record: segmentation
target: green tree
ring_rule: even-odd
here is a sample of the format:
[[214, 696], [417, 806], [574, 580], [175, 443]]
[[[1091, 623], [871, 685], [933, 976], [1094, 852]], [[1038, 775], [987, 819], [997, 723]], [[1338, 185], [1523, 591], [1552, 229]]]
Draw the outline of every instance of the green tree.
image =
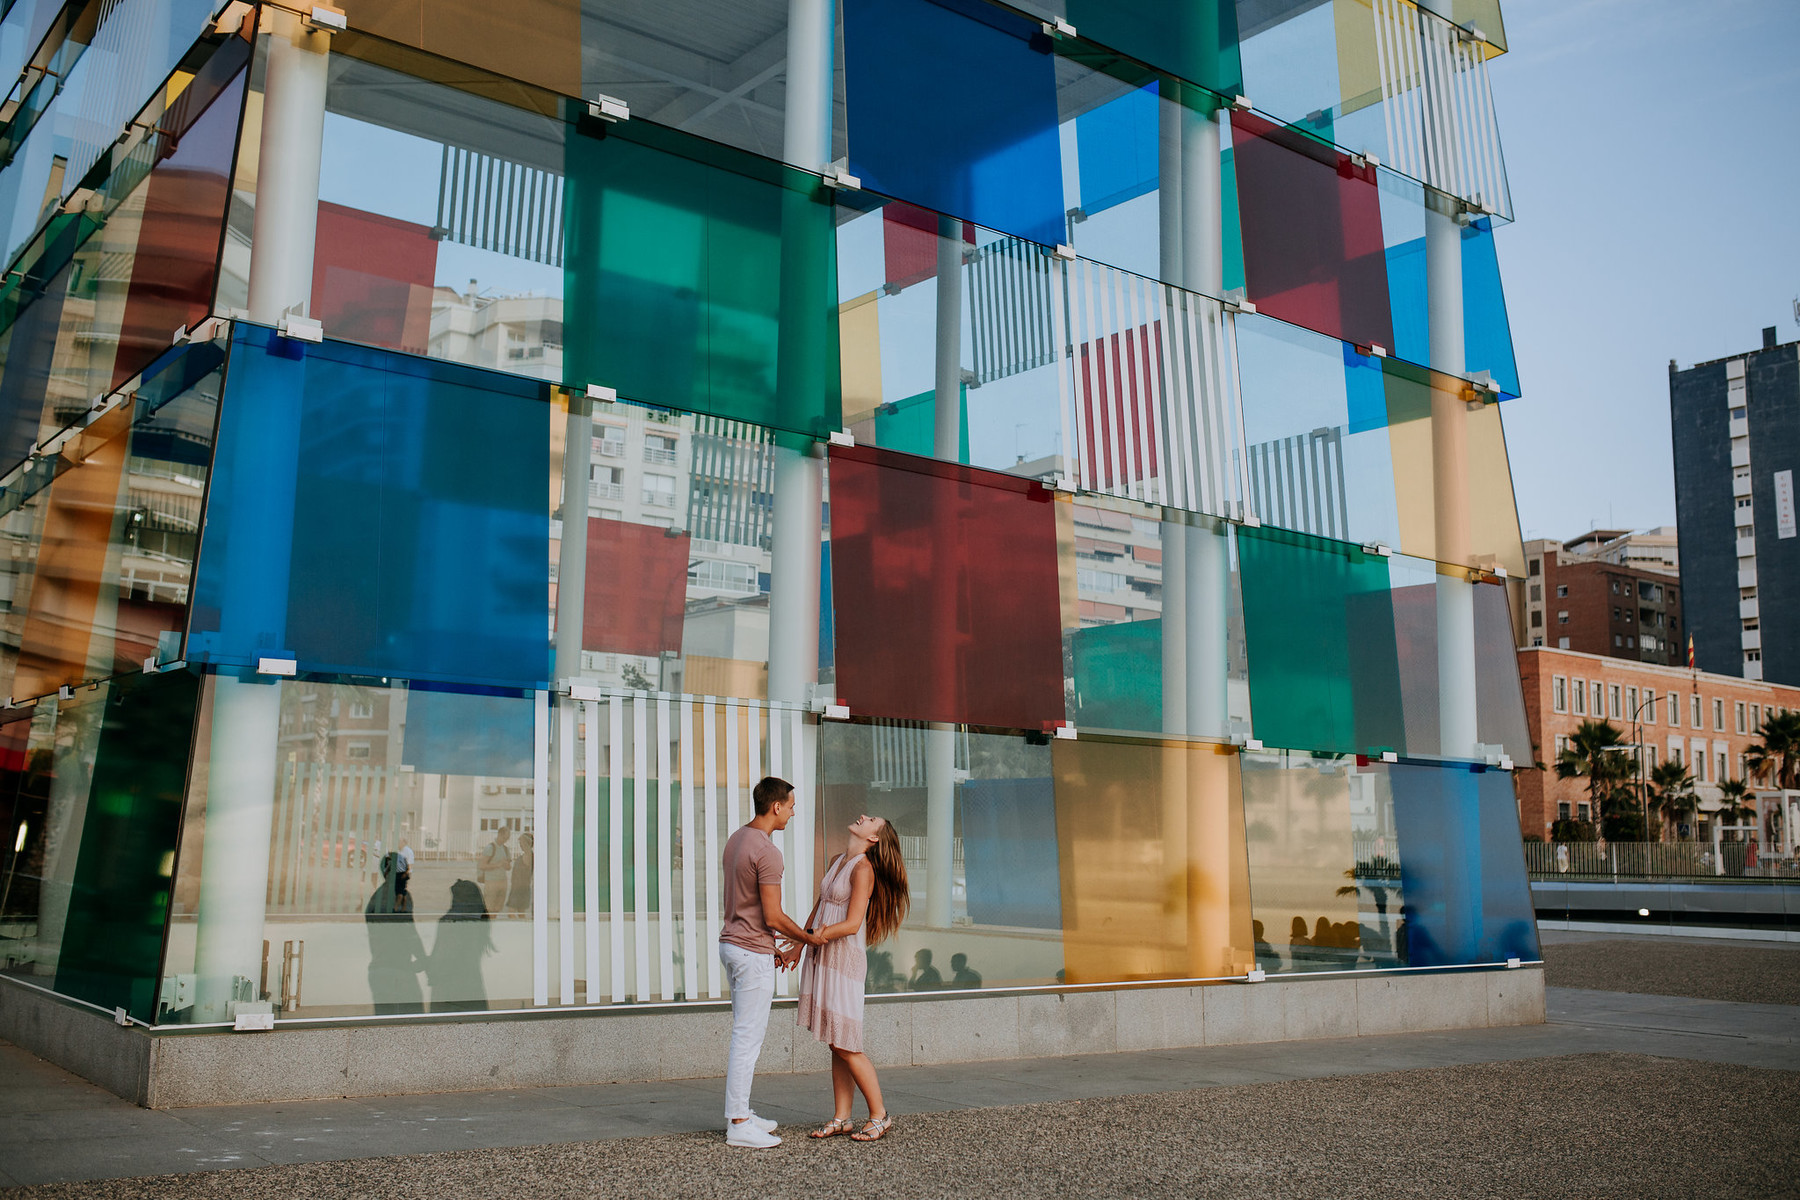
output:
[[1756, 797], [1745, 780], [1727, 778], [1718, 783], [1720, 798], [1719, 818], [1727, 824], [1737, 824], [1754, 815], [1755, 809], [1752, 803]]
[[1624, 752], [1620, 730], [1607, 721], [1584, 720], [1568, 740], [1565, 749], [1558, 755], [1554, 765], [1557, 776], [1564, 779], [1582, 778], [1586, 780], [1591, 812], [1602, 818], [1606, 815], [1606, 803], [1619, 785], [1629, 778], [1632, 772], [1632, 762]]
[[1756, 732], [1759, 740], [1751, 745], [1746, 752], [1746, 764], [1751, 773], [1760, 776], [1766, 773], [1776, 787], [1787, 789], [1800, 788], [1800, 710], [1767, 715]]
[[1658, 764], [1650, 773], [1651, 809], [1656, 812], [1671, 831], [1677, 830], [1682, 821], [1693, 814], [1699, 803], [1694, 788], [1695, 782], [1689, 769], [1681, 762], [1671, 759]]

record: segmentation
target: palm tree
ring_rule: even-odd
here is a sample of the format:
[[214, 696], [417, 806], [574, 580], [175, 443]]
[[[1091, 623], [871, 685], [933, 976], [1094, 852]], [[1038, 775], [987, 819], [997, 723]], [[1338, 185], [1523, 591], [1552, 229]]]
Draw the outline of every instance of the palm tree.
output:
[[1652, 769], [1650, 781], [1653, 799], [1651, 805], [1672, 829], [1678, 827], [1683, 818], [1693, 813], [1698, 803], [1694, 788], [1695, 782], [1688, 768], [1679, 761], [1671, 759], [1663, 762]]
[[1586, 720], [1581, 723], [1555, 761], [1554, 768], [1559, 779], [1586, 778], [1591, 811], [1597, 821], [1602, 816], [1603, 798], [1609, 796], [1617, 784], [1630, 777], [1631, 765], [1623, 751], [1620, 729], [1605, 721]]
[[1727, 824], [1740, 823], [1741, 819], [1755, 815], [1755, 810], [1751, 803], [1756, 797], [1745, 780], [1727, 778], [1719, 782], [1717, 786], [1720, 793], [1719, 817]]
[[1800, 709], [1766, 716], [1757, 732], [1759, 741], [1751, 745], [1746, 752], [1746, 765], [1751, 772], [1760, 776], [1766, 772], [1773, 777], [1774, 786], [1784, 789], [1800, 788]]

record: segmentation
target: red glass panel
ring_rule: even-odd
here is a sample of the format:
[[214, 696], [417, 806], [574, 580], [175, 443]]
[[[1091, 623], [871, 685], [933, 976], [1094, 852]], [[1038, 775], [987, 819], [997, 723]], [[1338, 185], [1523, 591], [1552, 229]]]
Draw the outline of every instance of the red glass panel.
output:
[[685, 533], [673, 536], [665, 528], [592, 517], [588, 524], [587, 570], [582, 644], [587, 650], [648, 656], [681, 650], [691, 538]]
[[[939, 216], [935, 212], [897, 201], [882, 208], [886, 283], [896, 290], [936, 277]], [[976, 240], [973, 223], [963, 222], [963, 237], [966, 244], [973, 245]]]
[[1349, 157], [1297, 131], [1278, 126], [1247, 112], [1234, 111], [1231, 120], [1247, 291], [1258, 308], [1274, 316], [1349, 342], [1394, 348], [1376, 166], [1357, 166]]
[[220, 249], [230, 190], [230, 173], [247, 78], [241, 66], [249, 51], [235, 51], [243, 43], [235, 39], [214, 56], [170, 107], [159, 125], [170, 134], [164, 157], [151, 172], [122, 323], [112, 388], [124, 383], [170, 345], [173, 332], [206, 317], [212, 308]]
[[431, 228], [327, 202], [319, 203], [311, 313], [334, 336], [423, 355], [427, 353], [438, 244], [431, 236]]
[[1056, 529], [1052, 493], [1036, 481], [865, 447], [832, 447], [830, 468], [831, 560], [839, 696], [857, 714], [1039, 730], [1064, 716]]

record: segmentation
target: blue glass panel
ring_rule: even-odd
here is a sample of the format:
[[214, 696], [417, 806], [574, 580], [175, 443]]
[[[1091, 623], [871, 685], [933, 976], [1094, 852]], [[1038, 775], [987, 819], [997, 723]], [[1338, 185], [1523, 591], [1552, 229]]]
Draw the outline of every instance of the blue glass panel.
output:
[[1403, 951], [1408, 965], [1415, 967], [1500, 962], [1514, 956], [1527, 960], [1539, 957], [1534, 918], [1526, 879], [1515, 803], [1509, 774], [1477, 768], [1401, 764], [1382, 767], [1393, 796], [1404, 905]]
[[305, 670], [538, 687], [548, 678], [547, 588], [550, 412], [545, 384], [335, 342], [306, 348], [260, 328], [240, 325], [228, 374], [215, 476], [201, 554], [189, 658], [248, 666], [261, 656], [291, 656]]
[[414, 687], [407, 691], [401, 763], [422, 773], [523, 778], [533, 775], [534, 733], [534, 703], [519, 695], [476, 694]]
[[1484, 217], [1472, 222], [1462, 233], [1462, 260], [1464, 295], [1465, 356], [1469, 372], [1488, 371], [1503, 393], [1515, 397], [1521, 394], [1507, 312], [1494, 243], [1491, 220]]
[[846, 0], [844, 7], [845, 73], [851, 168], [867, 188], [1044, 244], [1066, 241], [1054, 61], [1038, 22], [971, 0]]
[[959, 791], [969, 918], [975, 924], [1061, 930], [1062, 922], [1060, 884], [1053, 779], [1047, 778], [971, 779], [962, 784]]
[[1154, 82], [1077, 116], [1075, 124], [1082, 209], [1088, 216], [1158, 189], [1159, 182], [1158, 123], [1158, 89]]
[[1395, 344], [1392, 352], [1399, 358], [1420, 364], [1429, 363], [1429, 326], [1424, 239], [1420, 237], [1386, 248], [1390, 304]]

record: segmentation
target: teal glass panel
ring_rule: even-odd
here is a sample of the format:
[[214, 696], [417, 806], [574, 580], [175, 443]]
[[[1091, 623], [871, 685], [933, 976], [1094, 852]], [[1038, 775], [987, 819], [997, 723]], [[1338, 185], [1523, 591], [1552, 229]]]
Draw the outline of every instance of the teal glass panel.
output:
[[1078, 727], [1136, 731], [1155, 731], [1163, 726], [1162, 619], [1156, 619], [1082, 628], [1069, 633], [1069, 655], [1073, 684], [1071, 718]]
[[1511, 774], [1477, 767], [1389, 764], [1372, 768], [1385, 776], [1396, 817], [1405, 906], [1402, 939], [1406, 965], [1420, 967], [1496, 963], [1515, 957], [1528, 961], [1539, 958], [1535, 919], [1526, 873]]
[[1241, 566], [1250, 692], [1256, 736], [1267, 745], [1342, 753], [1405, 752], [1405, 720], [1387, 559], [1354, 545], [1274, 529], [1239, 527], [1236, 543]]
[[1066, 241], [1058, 123], [1058, 79], [1050, 42], [1036, 21], [978, 0], [847, 0], [843, 8], [849, 168], [870, 190], [1040, 243], [1054, 245]]
[[563, 254], [568, 326], [581, 332], [567, 343], [564, 375], [572, 381], [613, 387], [622, 398], [747, 421], [819, 437], [841, 427], [835, 312], [835, 242], [830, 195], [816, 177], [641, 122], [569, 135], [565, 145], [564, 217], [568, 235]]
[[131, 675], [82, 690], [66, 701], [51, 697], [1, 731], [10, 814], [0, 956], [8, 972], [108, 1009], [121, 1008], [140, 1020], [152, 1020], [165, 929], [170, 911], [171, 874], [197, 696], [197, 679], [184, 671], [153, 676]]
[[[881, 448], [928, 456], [933, 455], [935, 443], [935, 389], [893, 403], [885, 404], [876, 410], [874, 421], [877, 445]], [[966, 384], [959, 387], [959, 462], [967, 463], [969, 459], [968, 390]]]
[[1169, 3], [1165, 0], [1068, 0], [1068, 17], [1082, 37], [1121, 52], [1144, 63], [1225, 96], [1234, 96], [1243, 92], [1243, 74], [1238, 45], [1238, 15], [1234, 0], [1193, 0], [1187, 3]]
[[190, 660], [253, 667], [260, 657], [295, 658], [300, 670], [540, 687], [550, 676], [546, 630], [551, 407], [545, 385], [404, 355], [334, 343], [306, 347], [258, 327], [239, 324], [230, 367], [188, 650]]

